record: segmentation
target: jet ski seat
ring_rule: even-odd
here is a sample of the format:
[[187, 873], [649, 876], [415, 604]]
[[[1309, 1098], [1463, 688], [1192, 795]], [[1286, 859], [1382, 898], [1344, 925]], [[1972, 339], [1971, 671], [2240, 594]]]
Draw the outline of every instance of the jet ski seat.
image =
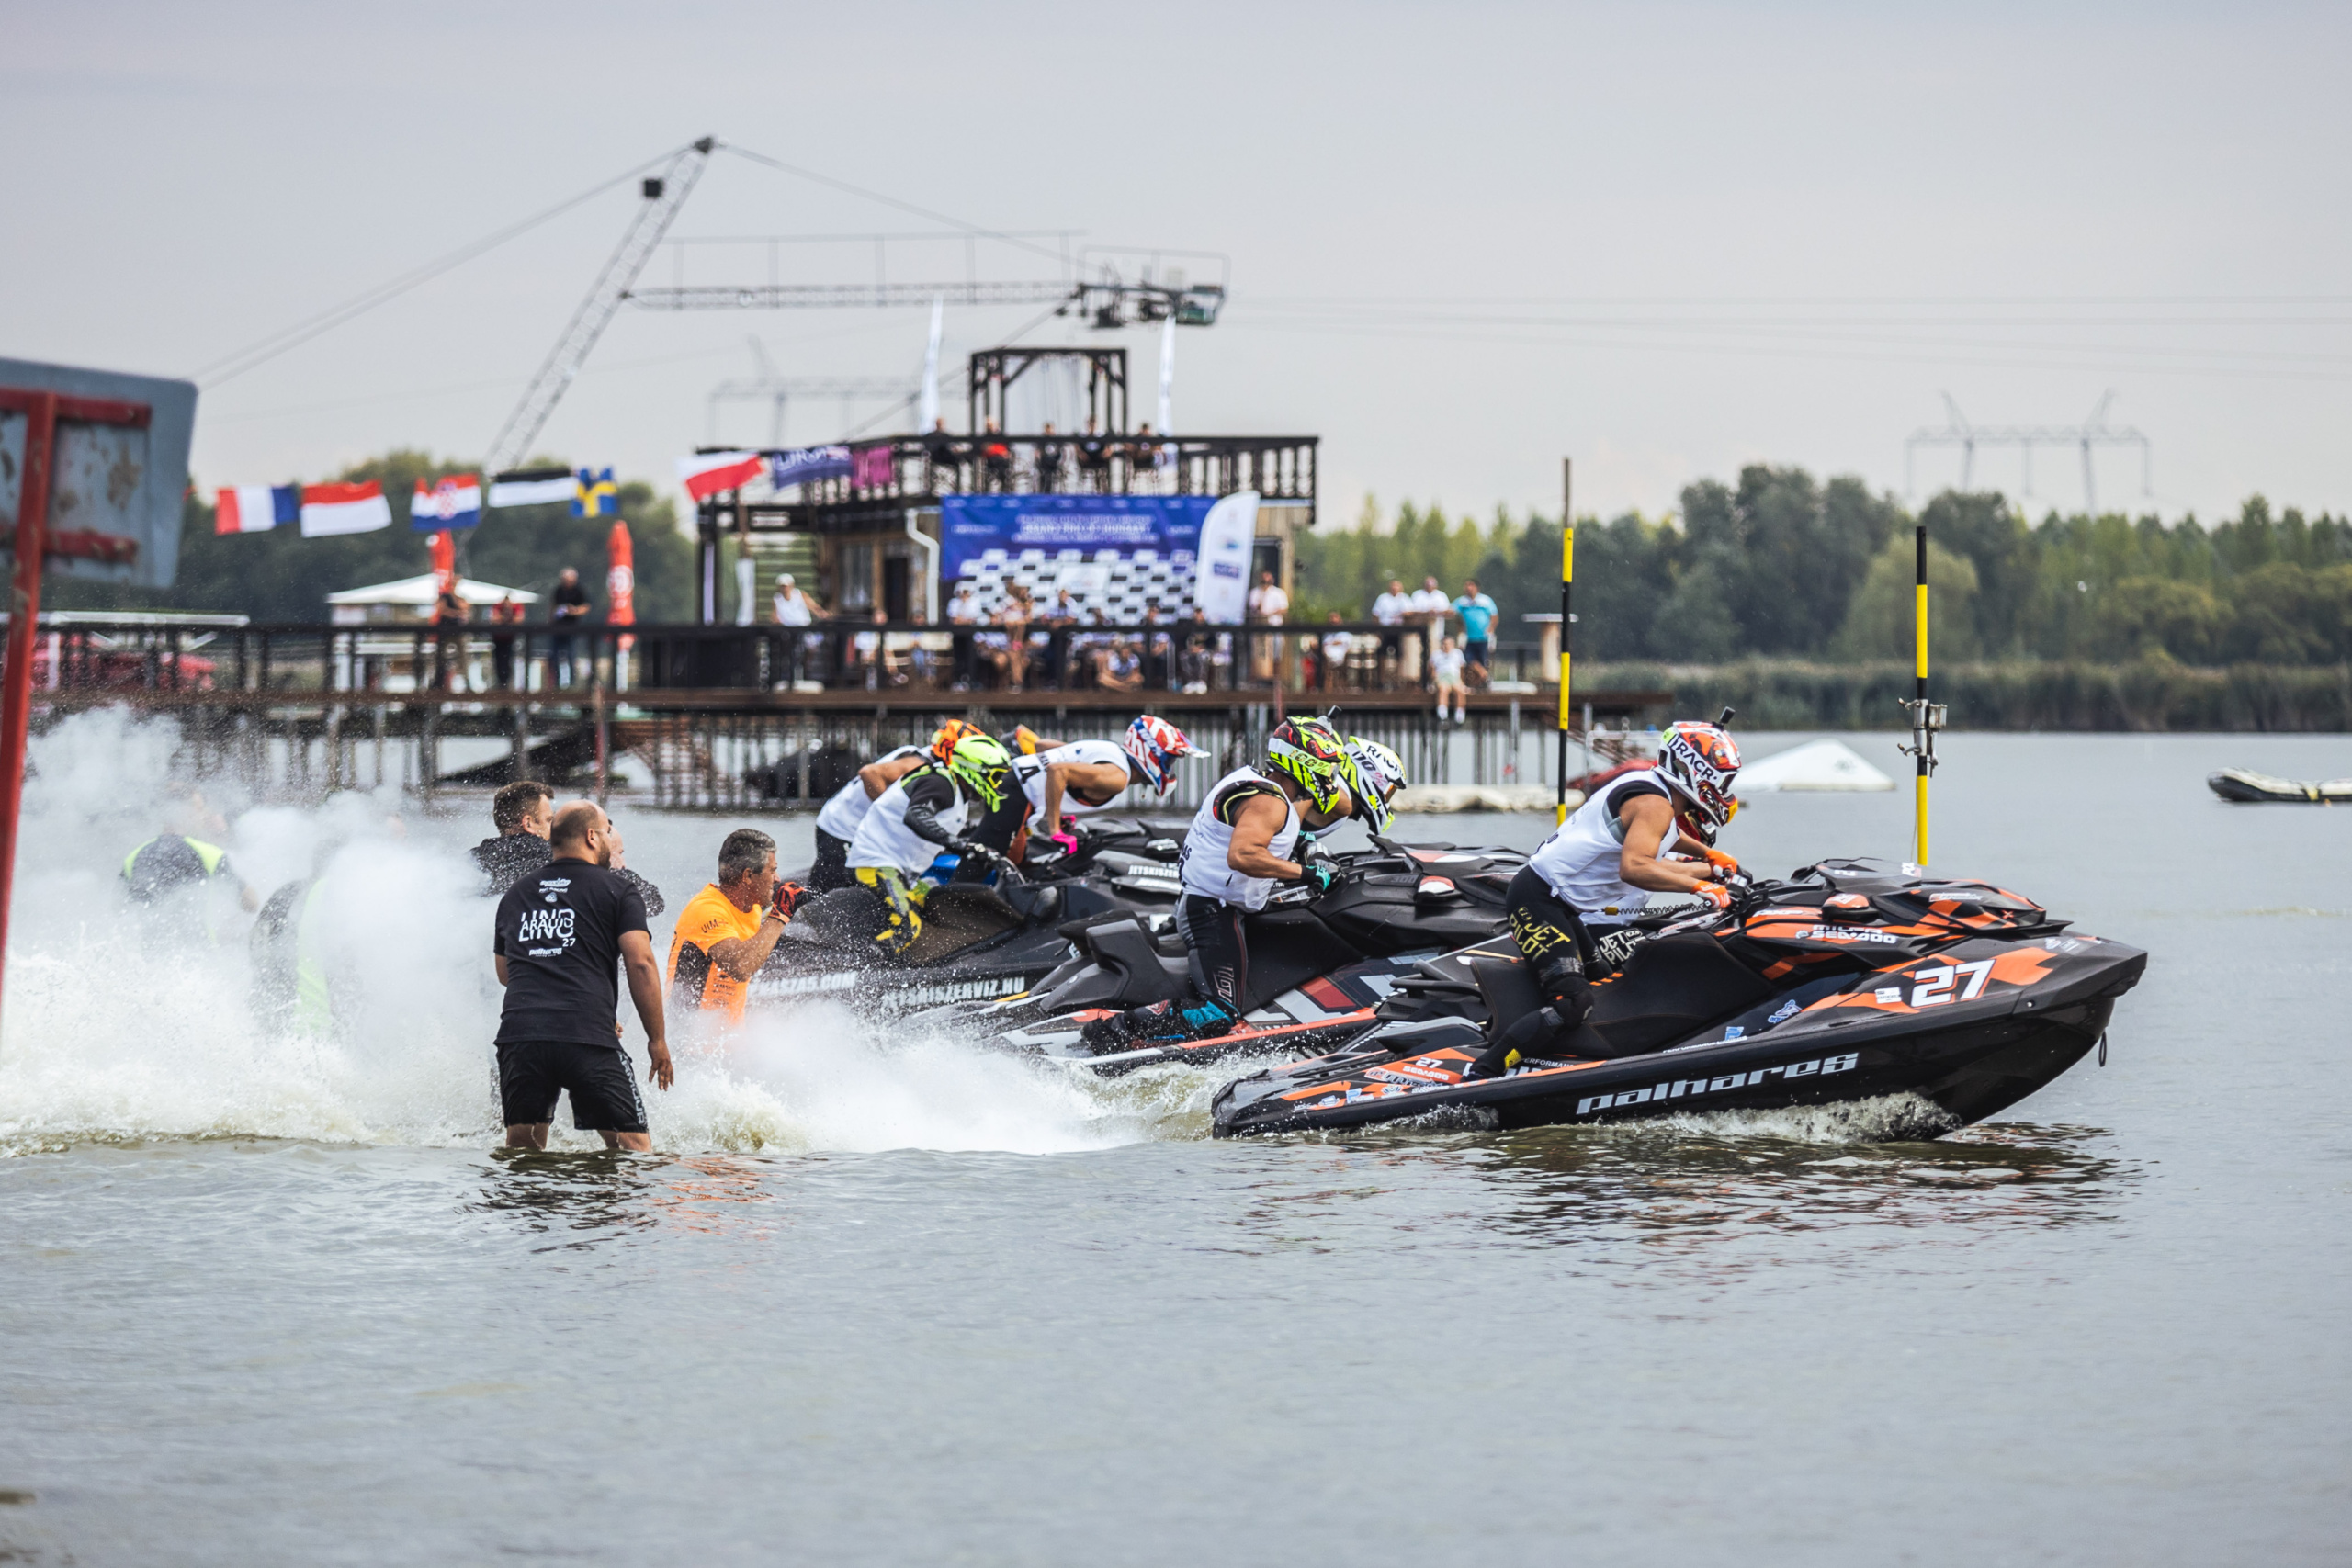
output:
[[1624, 969], [1594, 983], [1594, 1005], [1583, 1025], [1547, 1055], [1609, 1059], [1651, 1053], [1770, 998], [1775, 988], [1735, 958], [1713, 938], [1694, 932], [1655, 939], [1637, 947]]
[[950, 884], [931, 891], [922, 907], [922, 931], [904, 954], [906, 963], [917, 965], [937, 963], [974, 944], [1023, 926], [1023, 917], [994, 891], [983, 886]]

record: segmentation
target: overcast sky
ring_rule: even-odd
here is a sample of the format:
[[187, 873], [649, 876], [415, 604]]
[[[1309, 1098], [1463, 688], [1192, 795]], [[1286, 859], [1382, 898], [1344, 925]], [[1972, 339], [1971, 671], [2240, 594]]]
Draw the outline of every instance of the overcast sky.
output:
[[[1180, 432], [1321, 434], [1326, 519], [1352, 518], [1365, 492], [1474, 510], [1556, 506], [1560, 457], [1577, 459], [1579, 513], [1668, 510], [1684, 482], [1763, 458], [1905, 488], [1906, 435], [1945, 423], [1944, 392], [1976, 423], [2076, 423], [2112, 389], [2109, 421], [2153, 442], [2153, 497], [2130, 451], [2100, 457], [2102, 502], [2212, 516], [2259, 490], [2278, 504], [2352, 511], [2352, 308], [2346, 7], [2245, 5], [1280, 6], [391, 4], [38, 5], [3, 0], [0, 354], [182, 375], [704, 134], [993, 231], [1078, 231], [1073, 245], [1180, 248], [1229, 256], [1233, 302], [1218, 326], [1181, 333], [1175, 409]], [[625, 186], [202, 396], [194, 463], [199, 484], [310, 479], [394, 445], [478, 457], [620, 234], [639, 197]], [[927, 323], [922, 310], [673, 314], [624, 310], [539, 446], [667, 483], [673, 457], [713, 436], [712, 388], [752, 374], [752, 334], [786, 375], [913, 378]], [[725, 155], [715, 159], [671, 232], [679, 238], [938, 231], [938, 222]], [[800, 400], [786, 434], [796, 443], [911, 423], [886, 401]], [[786, 280], [858, 282], [874, 276], [872, 243], [779, 246]], [[961, 242], [892, 241], [881, 265], [900, 280], [963, 275]], [[767, 249], [698, 245], [684, 253], [689, 280], [764, 280]], [[949, 357], [1005, 339], [1034, 310], [950, 310]], [[1125, 341], [1147, 415], [1158, 334], [1096, 334], [1050, 320], [1025, 341]], [[2080, 457], [2038, 456], [2029, 505], [2080, 506]], [[1053, 276], [1056, 261], [995, 242], [974, 247], [984, 276]], [[764, 407], [723, 407], [723, 438], [763, 443]], [[2018, 493], [2018, 457], [1980, 456], [1978, 481]], [[1918, 496], [1957, 478], [1955, 453], [1919, 457]]]

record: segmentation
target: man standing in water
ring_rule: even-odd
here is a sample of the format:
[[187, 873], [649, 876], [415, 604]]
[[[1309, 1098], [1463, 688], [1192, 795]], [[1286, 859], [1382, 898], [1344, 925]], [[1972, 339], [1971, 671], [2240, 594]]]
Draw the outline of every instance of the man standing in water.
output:
[[665, 1031], [661, 965], [652, 950], [643, 899], [610, 868], [619, 840], [607, 816], [592, 802], [581, 800], [557, 812], [550, 829], [552, 857], [541, 871], [523, 876], [502, 897], [495, 916], [493, 947], [497, 975], [505, 995], [496, 1045], [507, 1147], [545, 1149], [559, 1094], [571, 1093], [575, 1128], [600, 1133], [607, 1148], [650, 1149], [649, 1127], [617, 1021], [617, 974], [626, 966], [631, 997], [648, 1036], [650, 1080], [666, 1092], [673, 1079]]

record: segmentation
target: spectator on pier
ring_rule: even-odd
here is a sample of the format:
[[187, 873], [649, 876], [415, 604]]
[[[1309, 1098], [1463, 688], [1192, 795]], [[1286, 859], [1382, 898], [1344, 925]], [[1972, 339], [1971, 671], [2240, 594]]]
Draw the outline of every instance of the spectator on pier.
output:
[[1430, 656], [1429, 662], [1430, 674], [1437, 693], [1436, 716], [1441, 726], [1447, 720], [1450, 701], [1457, 728], [1466, 723], [1466, 690], [1463, 682], [1464, 655], [1451, 637], [1441, 639], [1438, 651]]
[[1155, 601], [1147, 605], [1142, 615], [1143, 630], [1140, 654], [1144, 684], [1154, 690], [1168, 690], [1171, 673], [1171, 647], [1170, 636], [1162, 628], [1163, 619], [1159, 604]]
[[1102, 689], [1121, 694], [1132, 693], [1141, 688], [1144, 682], [1142, 661], [1128, 639], [1122, 636], [1114, 638], [1109, 648], [1095, 652], [1096, 682]]
[[1191, 621], [1185, 624], [1179, 661], [1182, 691], [1189, 694], [1206, 693], [1210, 688], [1216, 636], [1204, 610], [1196, 605]]
[[1007, 602], [996, 618], [1004, 630], [1005, 640], [995, 661], [1003, 676], [1005, 690], [1017, 693], [1023, 690], [1030, 655], [1029, 637], [1031, 623], [1035, 618], [1035, 609], [1028, 587], [1016, 581], [1006, 583]]
[[[933, 430], [922, 437], [923, 451], [931, 470], [928, 489], [935, 492], [943, 488], [939, 482], [942, 477], [951, 478], [962, 454], [960, 446], [947, 430], [944, 417], [935, 419]], [[956, 489], [952, 482], [945, 488]]]
[[772, 599], [772, 615], [775, 625], [787, 629], [782, 642], [786, 667], [781, 683], [788, 687], [802, 678], [810, 635], [807, 630], [823, 610], [820, 604], [798, 588], [791, 573], [778, 574]]
[[[1324, 691], [1338, 690], [1343, 679], [1349, 660], [1354, 650], [1354, 635], [1340, 629], [1325, 633], [1320, 641], [1319, 686]], [[1328, 615], [1328, 623], [1336, 627], [1342, 624], [1342, 614], [1335, 609]]]
[[729, 1024], [742, 1021], [749, 985], [774, 949], [805, 888], [778, 877], [775, 840], [763, 832], [743, 828], [729, 834], [719, 851], [717, 879], [689, 899], [675, 928], [665, 975], [672, 1006], [682, 1011], [722, 1014]]
[[1003, 440], [997, 420], [991, 419], [985, 422], [985, 434], [980, 446], [984, 474], [984, 489], [995, 491], [1008, 491], [1012, 488], [1012, 447]]
[[431, 624], [440, 635], [435, 637], [434, 685], [436, 690], [465, 691], [468, 687], [467, 668], [470, 650], [462, 631], [470, 620], [470, 606], [459, 592], [455, 578], [444, 581], [437, 592]]
[[494, 964], [504, 996], [495, 1045], [507, 1146], [545, 1149], [559, 1096], [570, 1093], [576, 1129], [599, 1132], [608, 1148], [650, 1149], [650, 1131], [617, 1021], [618, 978], [623, 972], [648, 1039], [649, 1079], [666, 1090], [673, 1079], [665, 1031], [661, 966], [654, 953], [641, 896], [611, 869], [620, 851], [619, 837], [601, 807], [583, 800], [563, 808], [551, 826], [551, 858], [547, 866], [518, 880], [502, 897], [494, 919]]
[[1384, 660], [1401, 660], [1403, 627], [1412, 609], [1412, 596], [1406, 592], [1401, 579], [1392, 578], [1385, 592], [1375, 597], [1372, 606], [1372, 617], [1385, 629], [1381, 633], [1381, 652]]
[[967, 579], [958, 582], [945, 608], [945, 619], [953, 630], [951, 691], [969, 691], [976, 676], [976, 655], [975, 637], [968, 634], [985, 619], [978, 604], [974, 584]]
[[[1289, 606], [1288, 595], [1276, 581], [1272, 571], [1261, 571], [1259, 584], [1249, 592], [1247, 605], [1250, 619], [1270, 626], [1282, 626]], [[1286, 639], [1278, 637], [1255, 639], [1250, 649], [1251, 678], [1262, 682], [1273, 682], [1286, 653]]]
[[1037, 491], [1050, 494], [1059, 489], [1060, 475], [1065, 455], [1063, 443], [1055, 438], [1055, 426], [1047, 421], [1042, 427], [1043, 438], [1033, 446]]
[[566, 566], [560, 573], [550, 600], [550, 620], [553, 630], [550, 639], [551, 675], [557, 688], [570, 688], [574, 679], [574, 638], [570, 629], [587, 619], [591, 602], [575, 568]]
[[1046, 630], [1044, 661], [1046, 684], [1054, 689], [1063, 689], [1076, 683], [1068, 679], [1072, 668], [1073, 630], [1088, 619], [1068, 588], [1061, 588], [1038, 616], [1036, 621]]
[[1108, 474], [1115, 445], [1101, 434], [1098, 421], [1090, 418], [1084, 434], [1076, 444], [1077, 463], [1083, 490], [1097, 493], [1107, 492], [1110, 489]]
[[494, 684], [501, 689], [514, 688], [515, 635], [513, 628], [523, 624], [525, 616], [524, 607], [510, 590], [499, 603], [492, 606], [489, 615], [493, 629], [492, 637]]
[[[1156, 471], [1169, 463], [1170, 449], [1155, 435], [1152, 425], [1147, 422], [1140, 425], [1136, 437], [1127, 449], [1130, 489], [1139, 491], [1159, 490]], [[1147, 475], [1154, 477], [1148, 486], [1144, 482]]]
[[1483, 688], [1490, 681], [1492, 624], [1499, 611], [1495, 600], [1481, 592], [1476, 579], [1464, 581], [1464, 593], [1452, 602], [1452, 608], [1462, 621], [1464, 639], [1464, 651], [1468, 668], [1470, 682]]

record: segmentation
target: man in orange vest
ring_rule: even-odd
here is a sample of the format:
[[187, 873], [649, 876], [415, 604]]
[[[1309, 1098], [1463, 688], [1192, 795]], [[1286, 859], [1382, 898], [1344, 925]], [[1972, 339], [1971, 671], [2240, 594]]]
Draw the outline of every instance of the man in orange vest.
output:
[[675, 929], [667, 971], [672, 1000], [677, 1007], [723, 1013], [729, 1024], [742, 1021], [748, 984], [771, 953], [804, 889], [778, 878], [775, 841], [763, 832], [747, 829], [730, 832], [720, 849], [718, 880], [700, 890], [683, 908]]

